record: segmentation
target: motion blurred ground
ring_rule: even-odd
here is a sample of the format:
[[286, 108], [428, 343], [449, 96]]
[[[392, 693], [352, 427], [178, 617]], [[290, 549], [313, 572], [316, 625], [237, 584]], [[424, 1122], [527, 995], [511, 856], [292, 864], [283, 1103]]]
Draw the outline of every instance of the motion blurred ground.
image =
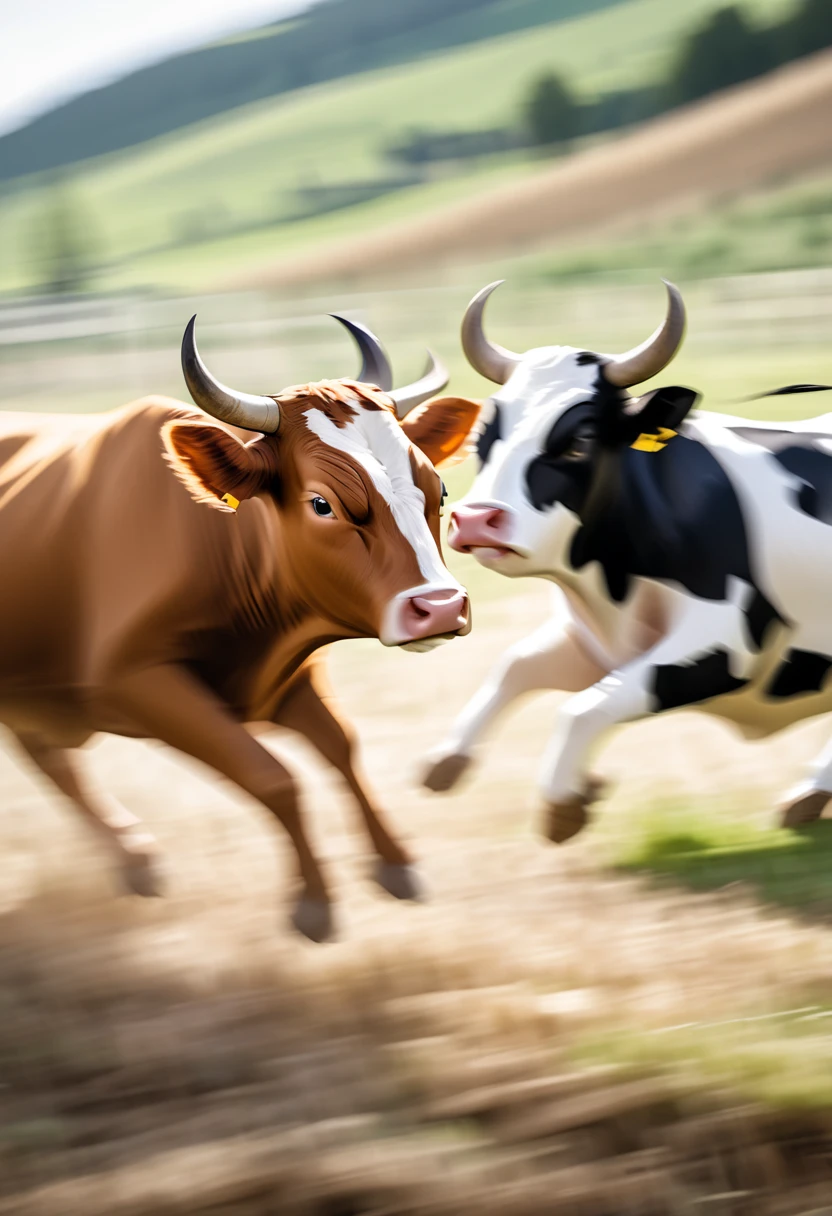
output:
[[[588, 832], [560, 850], [540, 838], [535, 776], [560, 698], [541, 694], [512, 710], [483, 748], [479, 767], [456, 793], [440, 798], [419, 789], [420, 762], [507, 644], [537, 626], [548, 608], [545, 584], [511, 583], [449, 554], [473, 598], [474, 633], [422, 657], [359, 641], [334, 647], [328, 659], [337, 697], [357, 728], [371, 784], [417, 856], [430, 896], [422, 906], [397, 905], [370, 883], [371, 853], [337, 779], [285, 732], [269, 741], [302, 777], [306, 813], [337, 897], [338, 942], [314, 948], [289, 930], [292, 885], [287, 844], [257, 805], [160, 745], [105, 738], [84, 751], [90, 773], [149, 823], [166, 853], [168, 897], [150, 904], [119, 896], [106, 858], [3, 737], [0, 758], [0, 1216], [700, 1216], [821, 1216], [832, 1193], [832, 835], [826, 822], [801, 835], [773, 830], [775, 804], [829, 737], [825, 719], [751, 745], [705, 715], [679, 714], [624, 728], [607, 739], [594, 764], [611, 788]], [[707, 408], [773, 418], [832, 411], [832, 395], [736, 402], [786, 382], [832, 382], [832, 256], [828, 53], [618, 137], [591, 139], [553, 160], [524, 149], [433, 167], [416, 182], [327, 214], [294, 215], [303, 190], [384, 183], [392, 171], [386, 150], [418, 126], [476, 130], [513, 123], [535, 73], [561, 71], [582, 98], [659, 79], [680, 36], [721, 1], [624, 0], [595, 12], [427, 54], [411, 46], [409, 61], [274, 97], [71, 168], [61, 184], [41, 174], [3, 184], [0, 199], [0, 409], [67, 412], [110, 409], [148, 393], [183, 396], [178, 342], [194, 310], [202, 353], [220, 379], [258, 394], [315, 378], [355, 374], [355, 352], [326, 312], [350, 312], [372, 325], [389, 349], [399, 384], [418, 375], [426, 343], [449, 364], [452, 390], [484, 396], [491, 390], [463, 361], [456, 334], [472, 292], [499, 276], [509, 280], [488, 305], [488, 334], [515, 350], [559, 342], [613, 352], [642, 341], [663, 311], [660, 275], [676, 279], [689, 305], [689, 339], [661, 381], [697, 387]], [[49, 223], [82, 227], [78, 256], [94, 294], [35, 296], [49, 276]], [[756, 19], [775, 20], [789, 0], [747, 0]], [[465, 464], [443, 474], [454, 500], [472, 476]]]
[[[87, 750], [86, 763], [99, 780], [145, 818], [164, 846], [168, 898], [151, 904], [117, 897], [108, 863], [61, 804], [5, 745], [0, 761], [0, 1014], [0, 1213], [84, 1216], [442, 1213], [794, 1213], [827, 1210], [832, 1119], [830, 837], [825, 824], [805, 837], [770, 831], [776, 800], [828, 738], [828, 721], [812, 722], [763, 744], [744, 744], [717, 722], [687, 713], [626, 727], [610, 739], [595, 764], [613, 790], [587, 834], [560, 850], [539, 837], [534, 778], [559, 696], [536, 696], [511, 714], [483, 749], [481, 766], [460, 791], [439, 798], [418, 789], [419, 763], [504, 646], [538, 624], [549, 602], [545, 584], [510, 584], [451, 554], [451, 564], [473, 593], [475, 631], [427, 656], [385, 651], [376, 642], [343, 643], [328, 661], [338, 698], [359, 732], [370, 781], [417, 855], [431, 897], [423, 906], [396, 905], [371, 885], [369, 849], [337, 780], [287, 733], [272, 740], [302, 776], [306, 810], [337, 895], [338, 944], [313, 948], [288, 930], [292, 885], [285, 842], [256, 805], [159, 745], [105, 738]], [[830, 296], [823, 277], [754, 289], [729, 280], [691, 292], [692, 340], [671, 378], [708, 387], [710, 404], [774, 383], [828, 377], [830, 356], [820, 340]], [[175, 347], [162, 329], [10, 346], [0, 369], [7, 400], [20, 408], [100, 408], [117, 403], [120, 377], [178, 392]], [[353, 371], [343, 339], [320, 321], [269, 331], [264, 314], [205, 299], [206, 357], [224, 379], [253, 390], [311, 376]], [[653, 286], [583, 291], [560, 289], [494, 303], [493, 334], [507, 344], [560, 339], [615, 349], [651, 328], [662, 294]], [[480, 277], [442, 293], [320, 300], [359, 311], [385, 335], [405, 376], [426, 338], [450, 355], [453, 321]], [[821, 397], [792, 399], [788, 409], [821, 412]], [[454, 497], [471, 474], [464, 465], [447, 476]], [[777, 416], [782, 401], [742, 407]]]

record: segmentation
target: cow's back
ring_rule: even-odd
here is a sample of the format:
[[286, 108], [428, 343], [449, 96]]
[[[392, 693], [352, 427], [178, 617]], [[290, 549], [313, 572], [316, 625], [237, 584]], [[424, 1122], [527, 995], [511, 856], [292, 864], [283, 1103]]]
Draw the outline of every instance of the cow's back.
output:
[[165, 579], [165, 547], [160, 548], [159, 535], [178, 534], [176, 517], [193, 505], [164, 462], [161, 430], [166, 420], [195, 413], [176, 402], [156, 397], [105, 415], [80, 416], [0, 414], [0, 581], [5, 589], [0, 601], [0, 688], [6, 691], [20, 687], [67, 687], [80, 681], [91, 638], [107, 627], [108, 614], [118, 616], [118, 602], [136, 595], [136, 585]]

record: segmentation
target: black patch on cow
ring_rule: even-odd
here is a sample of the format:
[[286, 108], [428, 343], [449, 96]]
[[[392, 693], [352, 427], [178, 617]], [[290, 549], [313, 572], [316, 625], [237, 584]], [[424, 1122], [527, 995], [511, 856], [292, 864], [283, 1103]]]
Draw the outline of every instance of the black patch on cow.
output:
[[815, 652], [799, 650], [790, 650], [782, 664], [775, 672], [764, 694], [774, 699], [784, 699], [803, 694], [820, 691], [824, 680], [832, 664], [832, 658]]
[[597, 364], [601, 364], [601, 357], [593, 352], [585, 351], [578, 353], [576, 361], [579, 366]]
[[777, 623], [786, 624], [785, 620], [759, 590], [754, 589], [752, 596], [744, 611], [747, 629], [755, 649], [759, 651], [764, 648], [767, 634], [771, 626]]
[[601, 565], [609, 594], [618, 603], [627, 597], [633, 576], [676, 582], [697, 597], [719, 601], [727, 597], [727, 579], [732, 576], [756, 586], [751, 570], [746, 529], [738, 498], [728, 477], [711, 451], [701, 442], [680, 434], [658, 452], [646, 452], [628, 448], [619, 453], [617, 482], [593, 527], [580, 526], [573, 539], [569, 558], [576, 569], [595, 561]]
[[795, 492], [795, 504], [805, 514], [826, 524], [832, 524], [832, 456], [818, 446], [820, 440], [829, 442], [832, 437], [829, 433], [821, 433], [749, 427], [731, 427], [731, 431], [748, 442], [766, 448], [780, 465], [803, 483]]
[[595, 433], [595, 415], [592, 402], [584, 402], [569, 408], [557, 419], [546, 437], [543, 454], [531, 461], [526, 469], [526, 489], [530, 501], [537, 510], [543, 510], [560, 503], [575, 513], [579, 513], [589, 489], [593, 470], [592, 459], [571, 460], [566, 455], [578, 435], [585, 432]]
[[661, 666], [654, 668], [651, 691], [656, 703], [656, 712], [698, 703], [735, 691], [745, 686], [749, 681], [735, 677], [730, 673], [728, 652], [723, 649], [718, 649], [691, 663]]
[[799, 508], [806, 514], [826, 524], [832, 524], [832, 457], [815, 447], [794, 444], [773, 454], [779, 464], [803, 483], [796, 492], [796, 498]]
[[493, 415], [478, 436], [476, 443], [477, 456], [481, 467], [486, 463], [489, 454], [495, 442], [502, 438], [501, 431], [501, 414], [498, 403], [493, 403]]

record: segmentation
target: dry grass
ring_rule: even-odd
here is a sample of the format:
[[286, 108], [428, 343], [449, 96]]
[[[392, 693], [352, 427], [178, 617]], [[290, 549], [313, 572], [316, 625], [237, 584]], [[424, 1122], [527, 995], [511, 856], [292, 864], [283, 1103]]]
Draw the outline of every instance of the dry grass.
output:
[[[832, 1005], [829, 931], [823, 919], [798, 922], [780, 911], [762, 912], [742, 889], [701, 896], [616, 876], [608, 865], [644, 792], [679, 786], [697, 793], [758, 790], [762, 807], [820, 742], [822, 724], [810, 725], [752, 756], [712, 722], [683, 716], [633, 727], [613, 740], [600, 766], [620, 787], [588, 838], [559, 853], [534, 835], [533, 774], [555, 703], [553, 697], [531, 702], [504, 726], [475, 781], [445, 800], [420, 794], [413, 783], [413, 762], [435, 739], [500, 646], [539, 619], [546, 595], [535, 589], [480, 605], [474, 634], [427, 657], [385, 652], [371, 644], [344, 645], [333, 653], [334, 679], [366, 742], [367, 765], [394, 818], [416, 845], [433, 897], [423, 906], [394, 905], [367, 882], [368, 850], [333, 779], [288, 737], [278, 742], [303, 774], [309, 812], [339, 898], [340, 943], [316, 949], [290, 935], [285, 919], [292, 891], [276, 859], [286, 854], [256, 807], [161, 747], [106, 739], [88, 757], [89, 766], [156, 829], [168, 857], [170, 896], [150, 904], [116, 899], [106, 863], [55, 799], [43, 794], [11, 757], [0, 757], [3, 866], [0, 890], [0, 1212], [24, 1216], [141, 1216], [307, 1214], [632, 1214], [714, 1212], [776, 1216], [823, 1209], [829, 1193], [832, 1110], [797, 1096], [777, 1110], [756, 1099], [742, 1069], [686, 1074], [671, 1064], [698, 1058], [688, 1038], [673, 1052], [667, 1028]], [[764, 1019], [754, 1041], [778, 1044]], [[637, 1069], [623, 1045], [642, 1044]]]
[[493, 187], [483, 195], [434, 211], [424, 218], [402, 222], [344, 242], [327, 242], [311, 253], [283, 258], [246, 278], [245, 285], [265, 286], [373, 278], [430, 267], [432, 272], [443, 262], [480, 259], [566, 241], [577, 234], [604, 232], [749, 191], [826, 164], [832, 151], [832, 52], [825, 52], [745, 85], [646, 124], [619, 139], [602, 143], [508, 186]]

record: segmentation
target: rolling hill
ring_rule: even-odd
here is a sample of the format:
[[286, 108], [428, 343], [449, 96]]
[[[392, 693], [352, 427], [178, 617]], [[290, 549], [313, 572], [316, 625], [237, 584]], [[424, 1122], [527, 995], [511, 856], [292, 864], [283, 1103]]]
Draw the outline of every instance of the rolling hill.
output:
[[318, 279], [337, 280], [396, 273], [457, 259], [479, 259], [564, 241], [578, 234], [602, 231], [667, 215], [695, 204], [750, 192], [766, 184], [832, 164], [832, 51], [827, 51], [752, 82], [651, 122], [620, 139], [571, 157], [546, 170], [414, 220], [275, 263], [245, 280], [250, 284], [298, 284]]
[[[453, 166], [385, 194], [391, 168], [384, 151], [411, 128], [475, 130], [514, 121], [530, 81], [543, 70], [560, 70], [584, 96], [658, 78], [682, 33], [722, 0], [691, 0], [682, 7], [659, 0], [623, 0], [614, 7], [429, 53], [414, 39], [412, 61], [269, 98], [128, 149], [80, 163], [64, 179], [95, 246], [96, 286], [111, 288], [140, 285], [199, 288], [235, 274], [251, 274], [279, 258], [412, 217], [422, 217], [455, 200], [484, 197], [495, 184], [533, 177], [540, 164], [525, 152]], [[22, 290], [37, 281], [37, 249], [31, 228], [55, 189], [49, 175], [32, 175], [6, 183], [0, 196], [0, 291]], [[377, 199], [306, 219], [298, 215], [298, 200], [307, 187], [335, 188], [357, 183], [379, 188]], [[792, 0], [752, 0], [758, 17], [769, 20], [789, 9]], [[496, 21], [500, 5], [485, 7]]]
[[220, 41], [143, 68], [105, 86], [75, 97], [0, 139], [0, 180], [57, 167], [140, 143], [251, 102], [459, 46], [611, 7], [624, 0], [423, 0], [409, 4], [378, 0], [321, 0], [299, 16]]

